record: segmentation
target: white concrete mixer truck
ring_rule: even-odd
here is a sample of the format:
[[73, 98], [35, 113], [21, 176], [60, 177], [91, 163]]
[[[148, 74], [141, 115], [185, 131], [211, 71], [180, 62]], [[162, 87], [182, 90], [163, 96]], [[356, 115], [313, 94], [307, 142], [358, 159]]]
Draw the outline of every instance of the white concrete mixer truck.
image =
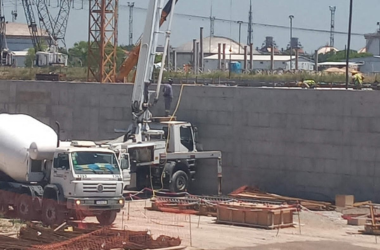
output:
[[109, 225], [113, 223], [117, 214], [124, 206], [122, 173], [114, 151], [98, 147], [92, 142], [81, 141], [61, 142], [58, 134], [50, 127], [27, 115], [15, 114], [0, 114], [0, 213], [6, 213], [13, 209], [22, 220], [41, 220], [47, 225], [59, 225], [69, 218], [82, 219], [87, 216], [95, 216], [101, 225]]

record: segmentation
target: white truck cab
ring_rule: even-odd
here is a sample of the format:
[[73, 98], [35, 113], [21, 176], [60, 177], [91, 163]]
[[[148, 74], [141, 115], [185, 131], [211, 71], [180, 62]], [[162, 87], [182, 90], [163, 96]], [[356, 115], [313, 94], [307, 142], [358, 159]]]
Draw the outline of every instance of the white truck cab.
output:
[[[74, 217], [79, 214], [81, 218], [88, 216], [96, 216], [99, 222], [105, 225], [112, 224], [116, 217], [116, 215], [124, 205], [122, 172], [117, 158], [114, 151], [108, 149], [96, 147], [95, 143], [91, 142], [80, 142], [76, 141], [67, 146], [58, 147], [54, 154], [54, 158], [50, 173], [50, 183], [45, 187], [44, 200], [55, 200], [64, 205], [66, 210]], [[56, 223], [59, 218], [55, 218], [52, 210], [57, 208], [43, 201], [42, 208], [43, 221], [49, 224]], [[53, 192], [56, 190], [60, 192]]]

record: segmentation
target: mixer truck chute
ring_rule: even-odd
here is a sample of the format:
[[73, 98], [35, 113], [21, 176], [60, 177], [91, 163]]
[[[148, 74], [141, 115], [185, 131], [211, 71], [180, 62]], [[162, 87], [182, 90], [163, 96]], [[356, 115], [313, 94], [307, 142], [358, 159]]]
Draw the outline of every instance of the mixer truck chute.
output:
[[0, 114], [0, 173], [0, 210], [5, 214], [10, 207], [16, 210], [19, 217], [24, 220], [41, 220], [48, 225], [58, 224], [71, 217], [76, 219], [95, 215], [100, 223], [106, 225], [113, 223], [117, 214], [124, 205], [124, 198], [122, 197], [123, 181], [120, 167], [114, 151], [104, 148], [99, 148], [92, 142], [60, 142], [58, 136], [52, 128], [27, 115], [18, 115]]

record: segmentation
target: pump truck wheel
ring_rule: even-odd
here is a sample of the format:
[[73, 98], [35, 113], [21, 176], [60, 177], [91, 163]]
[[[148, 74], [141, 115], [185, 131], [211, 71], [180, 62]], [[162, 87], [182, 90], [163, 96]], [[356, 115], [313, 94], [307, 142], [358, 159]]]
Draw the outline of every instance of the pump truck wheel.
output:
[[189, 178], [187, 174], [183, 171], [182, 170], [178, 170], [173, 174], [172, 179], [170, 185], [170, 191], [174, 193], [183, 192], [184, 192], [188, 189], [189, 185]]

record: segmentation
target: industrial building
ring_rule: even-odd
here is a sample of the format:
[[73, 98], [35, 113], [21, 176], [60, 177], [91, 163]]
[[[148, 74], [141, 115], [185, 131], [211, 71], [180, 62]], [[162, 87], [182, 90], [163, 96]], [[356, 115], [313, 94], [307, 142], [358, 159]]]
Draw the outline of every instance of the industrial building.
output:
[[[29, 48], [33, 48], [33, 44], [30, 32], [27, 24], [21, 23], [15, 23], [11, 22], [6, 24], [6, 41], [7, 47], [10, 51], [10, 54], [12, 58], [12, 64], [16, 67], [25, 67], [25, 61]], [[47, 40], [50, 39], [46, 32], [39, 30], [38, 34], [40, 34], [39, 39]]]
[[280, 50], [279, 50], [277, 45], [273, 37], [269, 36], [268, 35], [265, 39], [264, 43], [262, 45], [261, 49], [259, 51], [264, 54], [271, 54], [271, 51], [273, 47], [274, 53], [275, 54], [280, 54]]
[[380, 73], [380, 56], [369, 56], [371, 57], [355, 58], [350, 59], [351, 62], [359, 64], [358, 65], [358, 67], [359, 71], [365, 74], [376, 74]]
[[365, 51], [373, 55], [379, 55], [380, 57], [380, 30], [375, 33], [365, 34], [364, 36], [366, 40], [366, 44]]
[[[221, 44], [221, 45], [225, 44], [225, 55], [233, 54], [237, 54], [244, 55], [244, 45], [237, 42], [229, 38], [218, 36], [214, 36], [212, 37], [207, 37], [203, 39], [203, 44], [204, 56], [205, 58], [214, 55], [218, 55], [218, 45]], [[196, 39], [198, 40], [188, 42], [174, 49], [176, 56], [176, 63], [177, 67], [182, 67], [183, 65], [192, 64], [193, 56], [193, 50], [194, 44], [198, 43], [201, 39]], [[254, 55], [261, 54], [256, 50], [252, 50]], [[248, 46], [247, 50], [249, 55], [250, 53], [249, 48]], [[223, 53], [223, 50], [220, 52]]]
[[[11, 22], [6, 24], [6, 35], [8, 48], [12, 51], [21, 51], [26, 50], [30, 48], [33, 48], [33, 44], [31, 39], [31, 35], [27, 24], [21, 23], [13, 23]], [[49, 39], [49, 37], [45, 31], [44, 33], [41, 29], [38, 33], [40, 34], [40, 38], [47, 40]]]
[[[271, 70], [271, 55], [254, 55], [252, 59], [253, 61], [253, 70]], [[290, 55], [274, 55], [273, 59], [274, 69], [277, 70], [290, 70]], [[218, 60], [218, 55], [213, 55], [211, 56], [205, 57], [204, 61], [205, 71], [213, 71], [218, 70], [219, 61]], [[298, 59], [298, 69], [301, 70], [310, 71], [314, 70], [314, 61], [304, 57], [300, 56]], [[226, 58], [226, 68], [228, 68], [229, 62], [237, 62], [241, 64], [244, 69], [244, 55], [228, 55]], [[247, 58], [247, 68], [250, 69], [250, 55]], [[292, 58], [292, 68], [295, 69], [295, 55]]]

